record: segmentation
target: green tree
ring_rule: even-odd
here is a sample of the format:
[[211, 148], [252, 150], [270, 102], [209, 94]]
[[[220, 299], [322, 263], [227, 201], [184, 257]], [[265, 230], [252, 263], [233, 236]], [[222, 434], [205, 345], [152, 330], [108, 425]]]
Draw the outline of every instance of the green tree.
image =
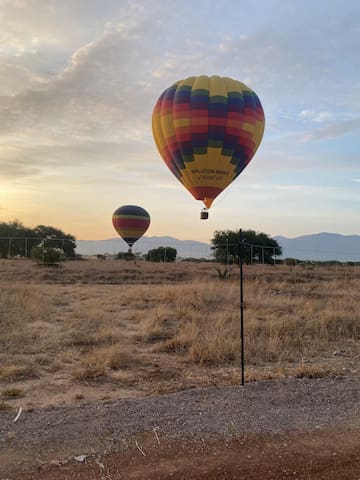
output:
[[53, 227], [49, 226], [40, 225], [32, 229], [24, 226], [20, 221], [16, 220], [9, 222], [0, 222], [0, 257], [5, 258], [9, 256], [11, 257], [19, 255], [29, 257], [32, 248], [42, 244], [45, 238], [44, 246], [56, 248], [63, 250], [66, 257], [75, 257], [75, 251], [76, 245], [74, 236], [66, 234], [62, 231]]
[[[272, 264], [274, 261], [274, 256], [281, 255], [282, 251], [277, 241], [271, 238], [265, 233], [258, 233], [252, 230], [242, 231], [243, 249], [243, 259], [245, 263], [267, 263]], [[240, 243], [240, 230], [235, 231], [229, 230], [224, 231], [215, 231], [213, 239], [211, 241], [216, 261], [228, 264], [235, 263], [239, 263]]]
[[148, 252], [145, 256], [145, 260], [147, 261], [158, 262], [174, 262], [176, 258], [177, 252], [178, 251], [174, 248], [170, 247], [158, 247], [158, 248], [150, 250]]
[[40, 240], [36, 240], [34, 237], [36, 236], [34, 231], [26, 227], [18, 220], [16, 220], [9, 222], [0, 222], [0, 257], [3, 258], [17, 256], [17, 255], [24, 256], [30, 256], [30, 252], [32, 247], [39, 243]]

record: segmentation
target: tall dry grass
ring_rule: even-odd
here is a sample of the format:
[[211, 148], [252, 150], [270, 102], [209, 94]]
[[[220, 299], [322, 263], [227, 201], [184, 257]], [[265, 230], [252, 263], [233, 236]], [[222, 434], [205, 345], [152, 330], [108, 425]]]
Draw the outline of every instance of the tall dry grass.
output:
[[[336, 281], [320, 285], [317, 279], [305, 284], [290, 285], [286, 282], [273, 280], [270, 290], [260, 279], [256, 277], [246, 283], [245, 294], [245, 338], [247, 362], [253, 363], [266, 362], [296, 361], [301, 358], [314, 356], [349, 341], [356, 342], [360, 336], [359, 280], [353, 283], [352, 289], [341, 289]], [[234, 282], [203, 282], [195, 281], [187, 286], [167, 286], [167, 296], [163, 297], [160, 312], [158, 307], [147, 317], [141, 321], [140, 326], [144, 339], [158, 337], [157, 349], [182, 351], [189, 361], [198, 362], [224, 363], [236, 360], [239, 355], [239, 297], [238, 284]]]
[[[224, 366], [239, 364], [239, 267], [229, 267], [230, 278], [221, 280], [212, 264], [132, 265], [114, 262], [110, 265], [81, 262], [70, 264], [68, 272], [50, 274], [62, 277], [62, 283], [52, 280], [48, 284], [43, 271], [36, 270], [35, 281], [30, 282], [31, 273], [22, 271], [28, 282], [7, 281], [4, 275], [0, 278], [0, 380], [24, 378], [49, 372], [68, 371], [75, 381], [95, 380], [107, 377], [129, 380], [132, 371], [134, 378], [165, 357], [168, 364], [172, 356], [184, 361], [183, 365]], [[360, 321], [360, 272], [349, 267], [334, 269], [306, 269], [282, 266], [270, 267], [249, 266], [245, 268], [244, 301], [246, 363], [253, 367], [312, 361], [326, 358], [334, 352], [347, 349], [359, 354]], [[137, 275], [138, 283], [119, 282], [120, 274], [116, 269], [128, 269], [126, 275]], [[94, 285], [94, 279], [83, 280], [96, 268], [95, 278], [103, 276], [107, 279]], [[17, 264], [9, 269], [9, 275], [19, 268]], [[117, 271], [111, 278], [112, 269]]]
[[49, 321], [53, 312], [53, 298], [48, 289], [41, 286], [28, 285], [13, 283], [7, 284], [2, 281], [0, 291], [0, 378], [19, 378], [33, 376], [36, 372], [36, 360], [41, 358], [43, 353], [42, 346], [45, 341], [48, 350], [56, 340], [56, 326], [53, 322]]

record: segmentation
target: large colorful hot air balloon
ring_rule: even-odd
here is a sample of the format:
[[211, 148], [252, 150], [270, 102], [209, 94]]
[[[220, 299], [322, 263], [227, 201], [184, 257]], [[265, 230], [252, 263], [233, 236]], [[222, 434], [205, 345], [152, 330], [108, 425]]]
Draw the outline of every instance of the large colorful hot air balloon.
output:
[[153, 111], [152, 126], [154, 139], [160, 153], [169, 169], [195, 198], [202, 201], [208, 209], [217, 196], [243, 171], [254, 155], [262, 139], [264, 128], [264, 114], [260, 101], [255, 92], [241, 82], [226, 77], [212, 76], [198, 76], [185, 79], [177, 82], [164, 91], [158, 100]]
[[113, 226], [121, 238], [128, 244], [130, 254], [133, 245], [147, 230], [150, 224], [150, 215], [144, 208], [133, 205], [127, 205], [120, 207], [113, 213], [112, 220]]

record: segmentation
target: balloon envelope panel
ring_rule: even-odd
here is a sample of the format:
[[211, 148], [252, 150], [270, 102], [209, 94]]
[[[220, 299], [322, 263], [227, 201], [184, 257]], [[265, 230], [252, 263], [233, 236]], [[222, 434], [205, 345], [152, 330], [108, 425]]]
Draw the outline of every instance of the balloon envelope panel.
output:
[[150, 216], [148, 212], [141, 207], [130, 205], [126, 205], [121, 207], [120, 207], [113, 213], [112, 222], [115, 229], [121, 238], [131, 247], [147, 230], [150, 224]]
[[254, 155], [262, 139], [265, 121], [264, 114], [260, 101], [255, 92], [241, 82], [225, 77], [211, 76], [191, 77], [177, 82], [162, 93], [155, 106], [153, 113], [152, 124], [154, 139], [160, 153], [170, 170], [197, 200], [202, 200], [206, 206], [210, 207], [214, 199], [243, 171]]

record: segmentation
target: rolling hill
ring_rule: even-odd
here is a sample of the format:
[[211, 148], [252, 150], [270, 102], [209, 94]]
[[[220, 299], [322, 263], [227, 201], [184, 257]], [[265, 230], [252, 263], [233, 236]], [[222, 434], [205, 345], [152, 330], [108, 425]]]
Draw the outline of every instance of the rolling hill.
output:
[[[161, 246], [166, 247], [174, 247], [177, 251], [177, 257], [188, 258], [188, 257], [199, 258], [209, 258], [211, 255], [211, 251], [210, 244], [189, 240], [180, 240], [170, 236], [162, 236], [154, 237], [143, 237], [136, 242], [133, 248], [134, 253], [138, 253], [145, 254], [150, 250]], [[112, 238], [104, 240], [77, 240], [77, 245], [76, 252], [82, 255], [110, 254], [112, 255], [121, 251], [123, 252], [127, 251], [127, 245], [121, 238]]]
[[283, 258], [295, 258], [305, 260], [319, 260], [360, 261], [360, 235], [344, 235], [333, 233], [322, 232], [317, 234], [307, 235], [294, 238], [289, 238], [282, 236], [275, 236], [275, 238], [283, 250]]
[[[335, 233], [323, 233], [301, 236], [294, 238], [288, 238], [284, 236], [275, 236], [275, 238], [283, 250], [282, 258], [295, 258], [305, 260], [317, 260], [360, 261], [360, 235], [343, 235]], [[133, 252], [142, 254], [146, 253], [150, 250], [161, 246], [165, 247], [167, 246], [176, 248], [178, 257], [186, 258], [190, 257], [197, 258], [208, 258], [212, 257], [212, 252], [210, 243], [201, 242], [190, 240], [180, 240], [170, 236], [154, 236], [152, 237], [143, 237], [134, 245]], [[83, 255], [109, 254], [113, 255], [120, 251], [124, 252], [127, 251], [127, 245], [121, 238], [111, 238], [104, 240], [77, 240], [77, 245], [76, 252]]]

